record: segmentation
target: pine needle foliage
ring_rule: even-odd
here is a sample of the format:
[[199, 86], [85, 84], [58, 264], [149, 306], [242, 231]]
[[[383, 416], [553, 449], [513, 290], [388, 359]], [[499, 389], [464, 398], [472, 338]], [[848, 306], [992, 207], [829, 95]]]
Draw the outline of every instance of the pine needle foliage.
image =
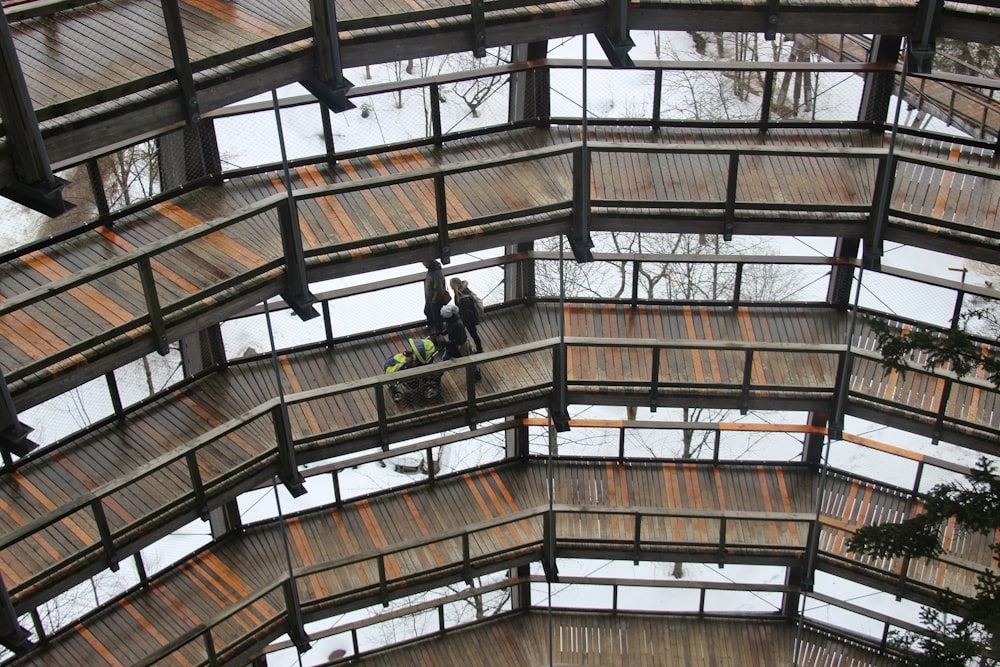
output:
[[[949, 368], [960, 378], [977, 373], [981, 370], [989, 382], [1000, 390], [1000, 356], [975, 340], [964, 327], [958, 326], [944, 331], [920, 327], [904, 330], [882, 318], [868, 317], [867, 321], [873, 332], [887, 372], [894, 370], [904, 375], [910, 368], [906, 361], [915, 357], [921, 358], [923, 365], [931, 369], [940, 368]], [[965, 319], [975, 317], [978, 313], [971, 311], [965, 315]]]
[[[923, 496], [924, 512], [901, 523], [866, 526], [858, 530], [847, 542], [848, 551], [878, 557], [932, 557], [943, 553], [940, 537], [943, 526], [952, 516], [960, 526], [975, 532], [990, 535], [1000, 527], [1000, 482], [995, 465], [983, 456], [963, 480], [939, 484]], [[948, 593], [943, 596], [937, 608], [924, 607], [921, 611], [921, 619], [927, 629], [927, 635], [904, 632], [893, 634], [893, 646], [904, 654], [899, 663], [908, 667], [994, 667], [1000, 664], [1000, 579], [995, 572], [985, 570], [979, 575], [974, 598], [964, 600]], [[1000, 544], [992, 544], [993, 553], [1000, 555]]]

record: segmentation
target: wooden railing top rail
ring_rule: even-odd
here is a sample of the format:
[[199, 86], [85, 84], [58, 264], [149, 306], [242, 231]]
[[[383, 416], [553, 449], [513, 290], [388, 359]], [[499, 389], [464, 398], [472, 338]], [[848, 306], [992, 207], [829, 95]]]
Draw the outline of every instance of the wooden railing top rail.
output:
[[[25, 525], [0, 537], [0, 549], [4, 549], [76, 512], [86, 509], [95, 502], [112, 495], [169, 466], [196, 454], [200, 450], [259, 419], [271, 417], [276, 409], [327, 399], [337, 395], [360, 391], [384, 392], [384, 385], [443, 371], [441, 363], [405, 370], [389, 375], [380, 375], [284, 395], [283, 399], [272, 398], [244, 411], [241, 415], [213, 428], [164, 454], [137, 467], [127, 476], [96, 487]], [[567, 337], [563, 338], [554, 337], [450, 361], [447, 368], [454, 370], [540, 352], [555, 352], [561, 344], [576, 347], [713, 350], [718, 351], [730, 350], [755, 353], [768, 351], [801, 354], [829, 354], [843, 356], [847, 351], [844, 345], [804, 343], [768, 343], [764, 342]], [[465, 405], [467, 398], [460, 397], [451, 402], [435, 408], [438, 412]], [[851, 348], [852, 354], [875, 360], [882, 358], [877, 354], [860, 348]], [[963, 378], [962, 383], [989, 389], [991, 385], [976, 378]], [[938, 370], [933, 372], [913, 367], [926, 375], [950, 377], [954, 374]], [[406, 414], [391, 418], [381, 413], [378, 420], [394, 421], [409, 418]], [[364, 425], [349, 423], [342, 427], [350, 432]], [[965, 470], [952, 464], [939, 466], [958, 472]], [[744, 379], [734, 378], [729, 386], [738, 387]], [[752, 425], [741, 425], [731, 429], [754, 430]], [[800, 432], [801, 427], [785, 427], [791, 432]], [[414, 445], [414, 450], [425, 449], [426, 444]], [[927, 458], [926, 463], [938, 465], [937, 460]], [[268, 456], [277, 459], [277, 452], [273, 449]], [[543, 387], [554, 386], [551, 377]], [[476, 399], [488, 399], [492, 394], [484, 394]], [[314, 435], [310, 439], [325, 437], [331, 434]], [[881, 450], [893, 453], [886, 444]], [[587, 384], [588, 378], [582, 378], [578, 383]], [[816, 387], [815, 390], [828, 391], [832, 389]], [[245, 466], [261, 462], [247, 461]], [[861, 440], [855, 444], [867, 445]], [[906, 458], [919, 459], [912, 455]]]

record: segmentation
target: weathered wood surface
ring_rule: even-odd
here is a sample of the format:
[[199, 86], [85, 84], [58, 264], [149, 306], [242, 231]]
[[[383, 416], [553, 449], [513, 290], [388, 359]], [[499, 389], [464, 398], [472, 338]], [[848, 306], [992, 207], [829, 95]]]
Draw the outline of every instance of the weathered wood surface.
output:
[[[517, 514], [547, 505], [547, 466], [542, 461], [502, 464], [424, 485], [303, 513], [285, 522], [250, 526], [240, 536], [222, 541], [187, 558], [154, 581], [149, 588], [138, 591], [67, 630], [28, 659], [51, 665], [133, 663], [247, 602], [240, 610], [213, 628], [216, 645], [221, 649], [279, 616], [283, 607], [280, 589], [256, 598], [287, 573], [282, 534], [286, 529], [293, 567], [303, 573], [298, 579], [299, 597], [306, 609], [332, 611], [357, 595], [379, 604], [379, 577], [376, 559], [351, 560], [352, 556], [383, 554], [389, 591], [400, 591], [429, 577], [461, 577], [462, 541], [453, 536], [420, 546], [421, 542], [475, 525], [469, 541], [471, 559], [539, 557], [542, 517]], [[816, 474], [801, 466], [558, 462], [552, 467], [556, 506], [574, 510], [556, 518], [556, 538], [586, 542], [587, 554], [602, 548], [608, 555], [631, 559], [634, 540], [632, 513], [650, 511], [667, 517], [646, 516], [641, 539], [655, 542], [658, 558], [682, 559], [707, 548], [713, 562], [718, 539], [717, 513], [764, 512], [773, 520], [731, 522], [727, 539], [732, 554], [743, 544], [764, 555], [773, 547], [793, 547], [801, 557], [807, 538], [807, 525], [783, 521], [780, 512], [811, 516], [815, 511]], [[849, 492], [824, 510], [823, 517], [855, 527], [870, 516], [880, 515], [882, 503], [898, 506], [893, 492], [848, 479]], [[201, 639], [187, 644], [177, 657], [190, 664], [206, 659]], [[950, 578], [952, 568], [943, 566], [931, 573], [940, 582], [968, 594], [967, 582]], [[843, 555], [843, 540], [821, 540], [833, 555]], [[138, 618], [144, 619], [145, 631], [138, 642], [130, 631]], [[273, 638], [284, 632], [284, 625], [269, 631]]]
[[[553, 653], [549, 655], [550, 637], [549, 615], [541, 610], [526, 615], [518, 614], [475, 626], [466, 630], [451, 631], [445, 636], [365, 657], [365, 663], [378, 667], [402, 667], [411, 665], [430, 664], [451, 667], [479, 664], [485, 646], [489, 646], [490, 664], [500, 667], [519, 667], [551, 664], [572, 667], [587, 665], [607, 667], [766, 667], [792, 664], [797, 628], [790, 622], [742, 619], [695, 619], [623, 613], [609, 615], [557, 612], [552, 615], [551, 637]], [[891, 661], [868, 652], [854, 644], [844, 643], [807, 627], [801, 635], [801, 665], [837, 664], [855, 667], [889, 667]]]
[[[278, 394], [271, 360], [264, 356], [240, 363], [174, 391], [118, 420], [69, 440], [55, 450], [37, 455], [0, 478], [0, 524], [7, 538], [2, 552], [4, 581], [18, 604], [35, 603], [107, 566], [107, 557], [91, 504], [98, 500], [108, 516], [118, 558], [123, 558], [150, 541], [278, 472], [272, 411], [258, 406], [274, 403]], [[792, 403], [826, 410], [835, 387], [838, 355], [820, 351], [844, 340], [846, 315], [827, 308], [788, 308], [666, 307], [569, 304], [564, 311], [568, 339], [574, 341], [567, 357], [571, 399], [586, 402], [595, 394], [604, 402], [642, 404], [649, 400], [653, 353], [649, 341], [678, 347], [661, 351], [659, 403], [725, 400], [730, 407], [786, 408]], [[301, 463], [381, 446], [380, 429], [391, 442], [467, 425], [465, 375], [457, 371], [445, 372], [443, 397], [430, 407], [388, 401], [384, 423], [377, 410], [377, 388], [365, 378], [381, 379], [382, 362], [400, 348], [411, 330], [282, 356], [279, 364], [283, 392], [288, 400], [291, 429]], [[504, 350], [558, 336], [559, 310], [554, 304], [496, 310], [481, 330], [488, 350], [495, 350], [496, 359], [482, 361], [483, 382], [475, 384], [479, 419], [506, 417], [520, 411], [547, 407], [551, 401], [552, 355], [549, 348], [507, 358]], [[893, 380], [897, 409], [915, 421], [921, 417], [908, 412], [908, 386], [925, 382], [917, 372]], [[776, 341], [793, 349], [754, 353], [750, 387], [742, 388], [745, 351], [733, 351], [733, 345], [764, 348]], [[187, 454], [194, 455], [207, 500], [194, 498]], [[984, 428], [999, 432], [994, 410], [983, 410]], [[329, 386], [346, 388], [331, 395], [320, 390]], [[602, 337], [614, 337], [616, 346], [610, 348]], [[856, 393], [847, 406], [864, 399]], [[630, 340], [643, 341], [640, 347], [628, 346]]]
[[[281, 290], [284, 273], [278, 212], [284, 189], [277, 174], [259, 174], [182, 196], [106, 228], [6, 261], [0, 270], [0, 363], [19, 409], [24, 409], [157, 348], [138, 261], [147, 255], [168, 342]], [[480, 250], [516, 239], [538, 238], [568, 229], [572, 186], [571, 155], [546, 152], [579, 138], [572, 128], [555, 128], [459, 141], [439, 151], [415, 150], [344, 161], [335, 167], [302, 167], [296, 171], [293, 189], [371, 184], [378, 180], [421, 173], [419, 178], [299, 200], [299, 222], [311, 280], [411, 263], [435, 251], [437, 228], [433, 173], [430, 167], [463, 168], [511, 154], [524, 154], [525, 161], [445, 174], [450, 246], [453, 252]], [[877, 159], [865, 150], [876, 148], [870, 133], [696, 131], [651, 137], [646, 132], [596, 131], [592, 185], [594, 229], [648, 228], [651, 219], [660, 231], [690, 231], [693, 215], [703, 231], [721, 231], [727, 157], [719, 145], [744, 150], [737, 202], [749, 217], [736, 222], [737, 234], [830, 234], [831, 223], [847, 235], [862, 235], [876, 175]], [[942, 237], [972, 239], [977, 247], [991, 246], [999, 232], [1000, 188], [978, 156], [939, 145], [902, 143], [898, 151], [913, 147], [936, 166], [901, 161], [893, 207], [940, 222], [938, 231], [892, 218], [886, 234], [908, 233], [912, 244], [934, 247]], [[853, 207], [855, 222], [832, 223], [823, 215], [801, 213], [817, 206]], [[624, 152], [596, 142], [640, 142]], [[973, 171], [959, 174], [937, 166], [938, 161]], [[652, 153], [646, 148], [667, 143], [678, 150]], [[759, 152], [768, 149], [798, 151], [785, 156]], [[691, 206], [705, 206], [703, 214], [692, 214]], [[651, 215], [644, 202], [655, 202], [656, 212]]]

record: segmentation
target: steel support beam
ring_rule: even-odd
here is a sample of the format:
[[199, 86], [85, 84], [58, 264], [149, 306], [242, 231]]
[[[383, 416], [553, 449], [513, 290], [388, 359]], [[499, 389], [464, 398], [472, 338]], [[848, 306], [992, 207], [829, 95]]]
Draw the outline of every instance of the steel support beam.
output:
[[0, 195], [49, 216], [56, 216], [66, 211], [69, 207], [63, 200], [61, 192], [67, 181], [54, 176], [16, 51], [9, 25], [4, 12], [0, 10], [0, 119], [3, 123], [6, 141], [11, 147], [15, 182], [1, 189]]
[[[880, 124], [885, 122], [888, 116], [892, 96], [894, 92], [895, 72], [890, 70], [883, 72], [872, 72], [864, 74], [864, 85], [861, 102], [859, 109], [859, 120], [867, 121]], [[902, 37], [897, 35], [874, 35], [868, 57], [868, 62], [875, 64], [894, 64], [898, 62], [902, 43]]]
[[568, 238], [576, 262], [584, 263], [593, 261], [592, 249], [594, 245], [590, 235], [590, 158], [588, 146], [582, 145], [579, 150], [573, 153], [573, 215], [571, 232]]
[[22, 457], [38, 446], [33, 442], [26, 437], [34, 430], [18, 420], [17, 412], [5, 378], [0, 373], [0, 449], [3, 453], [3, 460], [9, 463], [11, 454]]
[[[508, 115], [508, 119], [513, 122], [530, 119], [534, 119], [539, 127], [548, 125], [551, 114], [551, 95], [550, 70], [546, 67], [511, 74]], [[526, 43], [512, 46], [512, 62], [527, 62], [544, 59], [547, 55], [547, 41]]]
[[919, 0], [917, 7], [917, 16], [911, 37], [907, 43], [907, 63], [912, 71], [926, 74], [932, 71], [933, 59], [936, 53], [935, 36], [935, 24], [941, 11], [942, 3], [937, 0]]
[[0, 643], [9, 650], [16, 654], [22, 654], [28, 651], [34, 646], [30, 638], [30, 633], [19, 625], [8, 591], [4, 582], [0, 578]]
[[609, 62], [616, 68], [634, 67], [634, 63], [627, 52], [636, 45], [630, 36], [629, 25], [629, 0], [607, 0], [607, 26], [605, 32], [595, 35]]
[[178, 0], [161, 0], [161, 6], [174, 66], [174, 70], [181, 96], [182, 110], [187, 125], [197, 125], [201, 119], [197, 94], [195, 87]]
[[347, 97], [347, 93], [354, 85], [344, 77], [334, 0], [311, 0], [310, 4], [314, 34], [315, 76], [300, 81], [304, 87], [331, 110], [339, 113], [356, 107]]

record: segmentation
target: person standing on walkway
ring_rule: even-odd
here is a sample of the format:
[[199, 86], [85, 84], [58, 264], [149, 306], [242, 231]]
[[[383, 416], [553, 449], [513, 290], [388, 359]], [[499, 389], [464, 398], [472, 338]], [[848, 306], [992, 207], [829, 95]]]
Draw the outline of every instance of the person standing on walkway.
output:
[[451, 277], [450, 286], [454, 295], [453, 303], [458, 306], [458, 311], [468, 333], [475, 345], [475, 353], [483, 352], [483, 345], [477, 330], [478, 324], [482, 321], [483, 305], [478, 296], [469, 289], [468, 282], [457, 277]]
[[425, 303], [424, 312], [427, 322], [427, 328], [431, 334], [436, 334], [441, 328], [440, 308], [451, 300], [451, 295], [447, 292], [441, 265], [437, 260], [424, 260], [423, 263], [427, 271], [424, 281], [424, 289]]
[[[443, 306], [440, 313], [441, 321], [441, 328], [439, 341], [443, 346], [442, 361], [460, 358], [470, 353], [470, 347], [466, 328], [459, 314], [458, 307], [451, 302]], [[477, 383], [481, 378], [481, 372], [477, 364], [474, 368], [475, 379]]]

